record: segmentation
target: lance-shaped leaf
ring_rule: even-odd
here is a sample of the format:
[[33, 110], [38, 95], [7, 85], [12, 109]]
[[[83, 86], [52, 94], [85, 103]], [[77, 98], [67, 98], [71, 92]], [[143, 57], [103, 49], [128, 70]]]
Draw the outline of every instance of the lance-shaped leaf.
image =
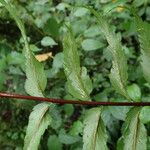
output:
[[[47, 80], [46, 81], [46, 76], [45, 76], [43, 67], [35, 58], [30, 50], [26, 35], [24, 26], [22, 22], [19, 18], [17, 14], [17, 12], [14, 6], [9, 2], [4, 1], [6, 0], [0, 0], [0, 1], [6, 8], [10, 13], [16, 22], [21, 32], [25, 45], [25, 51], [24, 53], [26, 57], [26, 76], [27, 74], [26, 86], [25, 86], [28, 93], [29, 94], [35, 96], [43, 96], [43, 94], [42, 93], [45, 88]], [[27, 131], [25, 139], [25, 144], [24, 148], [25, 150], [29, 150], [34, 149], [34, 150], [38, 149], [38, 144], [39, 146], [40, 139], [46, 129], [50, 123], [50, 117], [48, 113], [47, 112], [49, 108], [49, 105], [44, 103], [43, 103], [34, 107], [33, 111], [30, 115], [29, 122], [29, 124], [27, 128]]]
[[131, 109], [127, 115], [126, 121], [125, 122], [123, 126], [123, 134], [121, 138], [123, 150], [147, 150], [147, 135], [146, 130], [144, 124], [140, 121], [139, 116], [141, 109], [142, 108], [136, 107], [135, 107]]
[[109, 25], [107, 20], [106, 17], [103, 16], [98, 13], [93, 9], [89, 7], [87, 7], [94, 15], [97, 19], [99, 26], [100, 24], [100, 29], [105, 36], [109, 45], [109, 48], [112, 54], [113, 58], [113, 64], [110, 75], [110, 80], [112, 84], [116, 90], [118, 92], [124, 96], [128, 99], [130, 99], [126, 91], [126, 87], [128, 75], [127, 70], [127, 60], [121, 44], [121, 36], [120, 38], [119, 34], [116, 34], [113, 28]]
[[150, 62], [150, 40], [149, 36], [150, 34], [150, 24], [147, 23], [142, 21], [143, 20], [138, 17], [138, 16], [134, 17], [136, 18], [135, 21], [136, 19], [137, 30], [139, 38], [141, 50], [141, 60], [142, 58], [141, 64], [143, 71], [144, 78], [146, 79], [149, 84], [150, 82], [150, 68], [149, 70]]
[[102, 108], [100, 107], [96, 108], [93, 108], [89, 110], [88, 111], [86, 114], [84, 121], [85, 127], [84, 126], [83, 137], [83, 142], [84, 142], [83, 146], [83, 150], [106, 150], [108, 149], [106, 144], [107, 142], [107, 138], [106, 129], [104, 125], [103, 120], [101, 118], [101, 114]]
[[47, 128], [48, 126], [51, 122], [51, 118], [48, 112], [49, 108], [49, 105], [45, 103], [43, 103], [36, 105], [33, 109], [33, 110], [30, 115], [29, 120], [29, 121], [26, 133], [24, 148], [24, 150], [37, 150], [38, 148], [39, 142], [40, 144], [40, 139], [44, 132]]
[[44, 72], [44, 68], [43, 65], [38, 62], [33, 55], [29, 47], [29, 46], [25, 30], [24, 25], [18, 16], [15, 6], [10, 3], [11, 2], [7, 2], [4, 0], [0, 0], [0, 1], [6, 8], [10, 13], [16, 22], [21, 32], [25, 45], [25, 52], [24, 52], [26, 59], [26, 74], [27, 78], [25, 86], [25, 88], [28, 94], [35, 96], [43, 96], [42, 92], [43, 92], [46, 86], [47, 81], [46, 76]]
[[28, 94], [35, 96], [43, 96], [43, 93], [42, 93], [45, 89], [47, 82], [46, 76], [45, 74], [43, 65], [39, 62], [37, 61], [33, 55], [34, 54], [31, 54], [26, 57], [26, 73], [27, 79], [25, 84], [25, 88]]
[[68, 31], [65, 36], [63, 41], [64, 65], [64, 69], [67, 79], [67, 84], [69, 93], [75, 97], [80, 99], [81, 100], [89, 100], [90, 98], [90, 96], [89, 96], [92, 90], [92, 83], [88, 75], [87, 76], [87, 71], [85, 67], [80, 67], [80, 61], [79, 56], [75, 39], [71, 30], [69, 28]]

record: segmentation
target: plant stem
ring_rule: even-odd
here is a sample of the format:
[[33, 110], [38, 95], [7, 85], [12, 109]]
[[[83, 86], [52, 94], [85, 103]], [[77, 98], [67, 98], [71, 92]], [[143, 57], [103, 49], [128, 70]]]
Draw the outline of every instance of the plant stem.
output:
[[59, 99], [53, 98], [46, 98], [40, 97], [30, 96], [17, 94], [9, 93], [4, 93], [0, 92], [0, 98], [9, 98], [24, 99], [29, 100], [42, 101], [54, 103], [61, 104], [77, 104], [81, 105], [96, 106], [102, 105], [103, 106], [150, 106], [150, 102], [100, 102], [90, 101], [86, 101], [70, 100]]

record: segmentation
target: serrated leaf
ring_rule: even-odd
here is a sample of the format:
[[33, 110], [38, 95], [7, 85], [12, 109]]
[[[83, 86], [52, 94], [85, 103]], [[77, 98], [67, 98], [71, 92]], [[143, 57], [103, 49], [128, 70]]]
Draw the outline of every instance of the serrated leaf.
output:
[[101, 114], [102, 108], [98, 107], [100, 108], [93, 108], [87, 111], [86, 115], [84, 119], [84, 123], [85, 125], [83, 133], [83, 142], [84, 142], [83, 146], [83, 150], [106, 150], [108, 149], [106, 144], [107, 142], [107, 138], [106, 129], [104, 125], [103, 120], [101, 118]]
[[0, 0], [0, 1], [6, 8], [10, 13], [16, 22], [21, 32], [25, 45], [25, 52], [24, 52], [26, 59], [26, 73], [27, 79], [25, 84], [25, 88], [28, 94], [35, 96], [43, 96], [42, 92], [43, 92], [46, 86], [47, 81], [46, 76], [44, 72], [44, 68], [43, 65], [38, 62], [33, 55], [29, 45], [28, 42], [25, 30], [24, 25], [18, 16], [15, 6], [13, 5], [9, 2], [3, 1], [5, 0]]
[[69, 93], [75, 97], [80, 99], [81, 100], [89, 100], [90, 98], [90, 96], [89, 96], [92, 90], [92, 83], [88, 75], [85, 67], [80, 68], [80, 63], [79, 56], [77, 48], [75, 41], [75, 39], [72, 32], [68, 30], [68, 31], [64, 38], [63, 42], [63, 46], [64, 52], [63, 50], [64, 56], [64, 70], [67, 78], [67, 82]]
[[116, 90], [118, 92], [124, 96], [128, 99], [130, 99], [126, 91], [126, 87], [128, 75], [127, 70], [127, 60], [121, 44], [121, 36], [120, 38], [119, 34], [116, 34], [113, 28], [109, 25], [107, 21], [106, 16], [105, 17], [96, 12], [95, 10], [89, 7], [87, 7], [94, 15], [97, 19], [97, 21], [100, 26], [100, 28], [102, 32], [105, 36], [109, 45], [109, 47], [111, 51], [113, 58], [113, 64], [110, 75], [110, 79], [112, 84]]
[[[46, 86], [46, 84], [47, 80], [45, 75], [43, 66], [36, 60], [31, 51], [29, 46], [25, 30], [24, 25], [18, 16], [14, 5], [13, 5], [9, 2], [3, 1], [5, 0], [0, 0], [0, 1], [6, 8], [10, 13], [16, 22], [21, 32], [25, 45], [25, 52], [24, 52], [26, 59], [26, 74], [27, 78], [26, 82], [25, 87], [28, 93], [29, 94], [35, 96], [43, 96], [42, 92], [43, 92]], [[30, 150], [34, 149], [34, 150], [38, 149], [38, 144], [39, 146], [40, 139], [46, 129], [50, 123], [50, 117], [48, 113], [46, 113], [49, 107], [50, 106], [44, 103], [42, 104], [40, 104], [34, 107], [33, 111], [30, 115], [29, 120], [29, 124], [27, 128], [27, 132], [25, 140], [25, 144], [24, 149], [26, 150]]]
[[150, 24], [147, 23], [142, 21], [142, 19], [141, 19], [137, 16], [136, 15], [135, 20], [136, 20], [137, 30], [139, 38], [141, 50], [141, 60], [142, 58], [141, 64], [143, 72], [144, 77], [149, 84], [150, 82], [150, 68], [149, 70], [150, 62], [150, 37], [149, 39], [150, 31]]
[[38, 144], [39, 146], [41, 136], [43, 135], [48, 126], [51, 122], [51, 118], [48, 112], [49, 106], [49, 105], [45, 103], [43, 103], [36, 105], [33, 109], [33, 110], [30, 115], [26, 135], [25, 137], [24, 150], [37, 150], [38, 148]]
[[127, 115], [127, 117], [123, 127], [123, 134], [121, 138], [124, 138], [122, 139], [123, 141], [123, 150], [146, 150], [147, 148], [147, 135], [146, 130], [144, 124], [140, 121], [139, 116], [141, 109], [140, 107], [135, 107], [131, 109]]
[[36, 96], [42, 96], [43, 98], [43, 93], [42, 93], [44, 90], [46, 86], [47, 82], [47, 81], [44, 70], [43, 65], [37, 61], [33, 55], [31, 55], [31, 56], [27, 58], [26, 63], [26, 73], [27, 79], [25, 85], [26, 92], [31, 95]]

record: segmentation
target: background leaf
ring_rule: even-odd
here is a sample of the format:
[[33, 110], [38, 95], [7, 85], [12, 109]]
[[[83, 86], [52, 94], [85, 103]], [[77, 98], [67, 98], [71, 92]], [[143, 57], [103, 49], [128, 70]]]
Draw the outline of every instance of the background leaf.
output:
[[137, 84], [133, 84], [129, 86], [128, 85], [127, 90], [128, 94], [133, 101], [135, 101], [140, 102], [141, 100], [141, 91], [138, 85]]
[[83, 42], [81, 44], [83, 49], [86, 51], [96, 50], [101, 48], [105, 45], [104, 44], [99, 42], [99, 41], [92, 39], [87, 39], [83, 40]]
[[57, 44], [51, 37], [48, 36], [44, 37], [41, 41], [41, 45], [46, 47], [49, 46], [53, 47], [54, 45], [58, 45]]
[[145, 123], [149, 123], [150, 121], [150, 115], [149, 117], [150, 113], [150, 106], [146, 106], [142, 108], [139, 116], [141, 121], [141, 122], [145, 124]]
[[59, 140], [57, 136], [55, 135], [50, 135], [48, 139], [48, 144], [47, 142], [48, 148], [48, 150], [62, 150], [62, 145]]

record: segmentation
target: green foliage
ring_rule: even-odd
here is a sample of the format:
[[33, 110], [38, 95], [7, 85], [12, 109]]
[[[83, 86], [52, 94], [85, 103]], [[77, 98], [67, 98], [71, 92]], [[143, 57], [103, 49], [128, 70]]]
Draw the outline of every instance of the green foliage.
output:
[[44, 37], [41, 41], [41, 45], [46, 46], [44, 47], [48, 46], [52, 46], [51, 47], [55, 45], [57, 45], [57, 44], [52, 38], [47, 36], [48, 37]]
[[148, 106], [146, 106], [142, 108], [140, 113], [139, 117], [141, 121], [141, 122], [145, 124], [145, 123], [149, 123], [150, 121], [149, 112], [150, 114], [150, 107]]
[[8, 2], [6, 2], [3, 0], [0, 1], [4, 6], [5, 6], [15, 20], [21, 32], [25, 45], [25, 49], [26, 65], [26, 73], [27, 79], [25, 84], [25, 88], [28, 94], [35, 96], [43, 96], [42, 92], [43, 92], [46, 86], [47, 80], [45, 75], [43, 66], [36, 60], [31, 51], [29, 47], [28, 40], [27, 42], [27, 37], [26, 35], [24, 26], [22, 22], [19, 18], [18, 15], [15, 10], [15, 7]]
[[[113, 102], [126, 102], [130, 100], [134, 102], [146, 101], [149, 102], [150, 95], [149, 94], [150, 85], [149, 72], [149, 31], [150, 12], [149, 1], [142, 1], [136, 0], [129, 2], [124, 0], [120, 1], [113, 1], [105, 0], [101, 1], [93, 0], [92, 1], [78, 0], [74, 1], [70, 0], [54, 1], [42, 0], [22, 0], [18, 1], [12, 0], [0, 0], [0, 14], [0, 82], [0, 91], [16, 92], [22, 94], [28, 94], [36, 96], [60, 98], [71, 100], [112, 101]], [[62, 150], [63, 149], [72, 150], [91, 149], [115, 149], [119, 150], [126, 149], [149, 149], [150, 145], [149, 130], [149, 107], [140, 108], [111, 106], [105, 107], [89, 108], [89, 106], [73, 105], [55, 105], [44, 103], [39, 104], [35, 101], [7, 100], [1, 99], [0, 118], [0, 149], [38, 149]], [[135, 14], [135, 21], [129, 11], [132, 4], [136, 7], [138, 16]], [[52, 56], [39, 63], [36, 56], [44, 57], [49, 53]], [[22, 34], [19, 34], [18, 26]], [[69, 24], [69, 29], [65, 26]], [[139, 38], [135, 33], [138, 32]], [[122, 136], [120, 131], [122, 127]], [[86, 7], [78, 7], [82, 5]], [[140, 43], [139, 47], [138, 39]]]
[[147, 135], [146, 130], [144, 124], [140, 121], [139, 116], [141, 108], [137, 108], [139, 107], [135, 108], [132, 108], [127, 115], [127, 117], [125, 121], [125, 123], [123, 127], [123, 135], [119, 144], [121, 144], [122, 141], [122, 149], [127, 150], [142, 150], [140, 149], [146, 150], [147, 148]]
[[[109, 108], [109, 110], [113, 116], [119, 120], [121, 120], [125, 121], [126, 116], [127, 112], [131, 109], [129, 107], [125, 106], [113, 106], [115, 107], [108, 106]], [[112, 102], [121, 102], [119, 101], [123, 102], [127, 102], [127, 100], [123, 99], [113, 99]]]
[[49, 108], [49, 105], [45, 103], [43, 103], [36, 105], [33, 109], [33, 110], [30, 115], [29, 117], [29, 121], [26, 133], [24, 148], [24, 150], [29, 150], [34, 149], [34, 150], [38, 149], [38, 146], [40, 142], [41, 137], [51, 122], [51, 118], [48, 112]]
[[134, 84], [133, 84], [129, 86], [128, 85], [127, 90], [128, 94], [133, 101], [141, 101], [141, 91], [138, 85]]
[[88, 75], [87, 76], [87, 71], [85, 67], [82, 67], [81, 69], [80, 64], [79, 55], [77, 50], [77, 46], [75, 42], [76, 42], [74, 38], [73, 33], [68, 28], [68, 33], [66, 33], [66, 34], [63, 41], [64, 57], [64, 70], [68, 81], [67, 82], [68, 89], [69, 93], [75, 97], [80, 99], [81, 100], [90, 100], [90, 96], [89, 96], [92, 90], [92, 84], [90, 79]]
[[102, 119], [101, 118], [102, 108], [93, 108], [89, 110], [88, 111], [85, 117], [84, 122], [85, 125], [83, 133], [83, 150], [97, 150], [101, 149], [106, 150], [108, 149], [106, 144], [107, 142], [107, 136], [105, 127]]
[[48, 147], [48, 150], [62, 150], [62, 145], [59, 140], [57, 136], [55, 135], [50, 135], [48, 139], [48, 145], [47, 143]]
[[105, 46], [103, 45], [105, 44], [103, 44], [96, 40], [91, 39], [87, 39], [82, 42], [82, 47], [85, 51], [89, 51], [99, 49]]
[[25, 88], [28, 94], [35, 96], [42, 96], [43, 98], [43, 92], [46, 86], [47, 82], [47, 80], [44, 72], [43, 65], [38, 62], [32, 54], [28, 57], [27, 56], [26, 65], [26, 73], [27, 79], [25, 84]]
[[149, 36], [150, 32], [150, 24], [147, 23], [142, 21], [141, 18], [140, 18], [137, 16], [135, 17], [136, 19], [137, 30], [138, 34], [140, 43], [141, 51], [141, 60], [142, 58], [141, 65], [143, 70], [143, 74], [148, 83], [150, 83], [150, 70], [146, 68], [148, 68], [150, 64], [150, 40]]
[[92, 8], [88, 8], [94, 15], [97, 19], [99, 25], [102, 32], [105, 36], [109, 45], [109, 48], [112, 54], [113, 58], [113, 65], [111, 70], [110, 79], [112, 84], [117, 91], [118, 92], [124, 96], [128, 99], [130, 99], [126, 91], [127, 77], [128, 79], [127, 68], [127, 60], [121, 44], [121, 39], [120, 35], [115, 33], [114, 29], [109, 25], [107, 20], [106, 17], [103, 16], [98, 13], [93, 9]]

